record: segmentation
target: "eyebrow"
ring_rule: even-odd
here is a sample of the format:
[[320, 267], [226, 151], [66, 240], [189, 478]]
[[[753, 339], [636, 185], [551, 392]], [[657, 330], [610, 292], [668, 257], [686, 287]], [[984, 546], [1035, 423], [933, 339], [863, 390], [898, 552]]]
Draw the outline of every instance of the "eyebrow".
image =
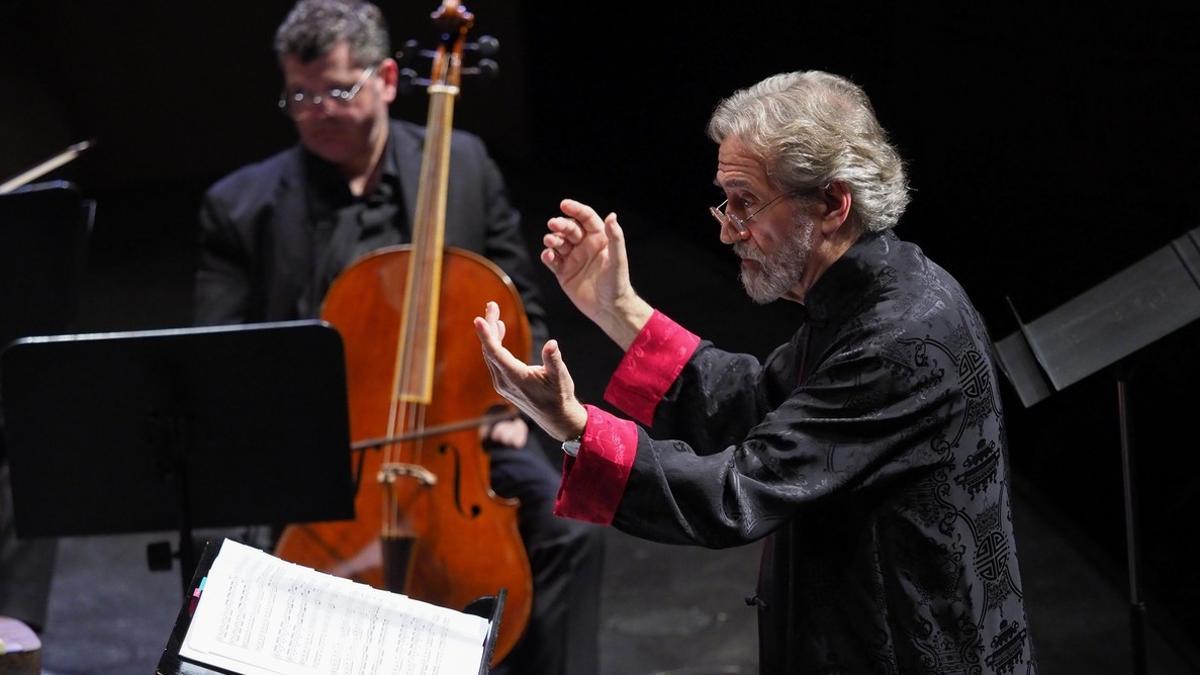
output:
[[741, 178], [735, 178], [730, 180], [723, 186], [714, 176], [713, 183], [716, 187], [725, 189], [728, 188], [744, 188], [748, 189], [751, 187], [749, 181]]

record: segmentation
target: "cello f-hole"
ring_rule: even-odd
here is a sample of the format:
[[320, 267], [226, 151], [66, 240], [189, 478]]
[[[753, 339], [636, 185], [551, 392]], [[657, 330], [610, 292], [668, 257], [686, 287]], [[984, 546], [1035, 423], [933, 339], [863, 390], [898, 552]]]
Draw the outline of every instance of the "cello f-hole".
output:
[[446, 443], [439, 445], [438, 450], [439, 454], [451, 454], [454, 460], [453, 483], [454, 505], [459, 514], [466, 518], [476, 518], [481, 512], [480, 506], [473, 504], [469, 510], [464, 509], [462, 497], [461, 468], [461, 463], [459, 449], [453, 444]]

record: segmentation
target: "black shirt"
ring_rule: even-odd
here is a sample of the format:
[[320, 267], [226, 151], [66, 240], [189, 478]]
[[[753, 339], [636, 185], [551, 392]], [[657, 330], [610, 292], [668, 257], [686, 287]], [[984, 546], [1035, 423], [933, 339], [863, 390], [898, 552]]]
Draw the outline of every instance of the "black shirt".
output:
[[345, 178], [335, 166], [308, 152], [304, 152], [304, 165], [310, 189], [307, 194], [310, 219], [309, 228], [314, 256], [312, 282], [298, 300], [297, 314], [305, 318], [319, 315], [320, 304], [334, 279], [357, 258], [379, 248], [409, 242], [411, 230], [407, 219], [394, 144], [389, 140], [381, 158], [383, 163], [379, 180], [370, 193], [359, 196], [353, 195]]

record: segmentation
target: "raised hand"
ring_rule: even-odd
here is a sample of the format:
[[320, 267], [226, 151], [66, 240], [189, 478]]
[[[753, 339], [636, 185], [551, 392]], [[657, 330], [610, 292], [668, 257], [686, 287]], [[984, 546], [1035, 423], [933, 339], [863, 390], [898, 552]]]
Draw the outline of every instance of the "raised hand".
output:
[[524, 363], [502, 345], [506, 325], [499, 318], [499, 308], [495, 302], [488, 302], [483, 317], [474, 318], [474, 326], [483, 348], [483, 354], [496, 391], [522, 411], [551, 436], [560, 440], [579, 437], [582, 433], [587, 421], [587, 411], [575, 397], [573, 381], [561, 355], [556, 340], [548, 340], [542, 351], [542, 366], [532, 366]]
[[564, 216], [551, 218], [547, 224], [549, 231], [543, 238], [544, 249], [540, 259], [555, 275], [560, 285], [576, 307], [598, 325], [623, 348], [627, 348], [652, 312], [649, 306], [637, 296], [630, 282], [624, 235], [614, 212], [603, 219], [590, 206], [565, 198], [559, 205]]

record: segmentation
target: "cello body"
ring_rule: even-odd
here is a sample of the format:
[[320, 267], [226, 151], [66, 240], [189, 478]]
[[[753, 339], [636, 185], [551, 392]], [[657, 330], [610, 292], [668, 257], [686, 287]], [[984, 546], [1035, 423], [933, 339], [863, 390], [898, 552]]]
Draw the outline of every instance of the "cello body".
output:
[[[361, 481], [355, 500], [356, 520], [288, 526], [278, 544], [275, 554], [284, 559], [446, 607], [461, 609], [476, 598], [506, 589], [507, 596], [493, 663], [503, 658], [519, 638], [532, 608], [532, 584], [528, 559], [517, 529], [517, 501], [496, 496], [489, 484], [489, 458], [482, 448], [479, 428], [470, 428], [363, 451]], [[406, 285], [413, 257], [410, 245], [378, 249], [349, 266], [333, 283], [323, 305], [322, 316], [339, 330], [345, 344], [352, 438], [391, 437], [418, 424], [428, 427], [479, 417], [505, 403], [494, 390], [470, 323], [489, 299], [500, 299], [508, 332], [504, 342], [516, 355], [527, 358], [531, 349], [530, 329], [515, 287], [496, 265], [476, 254], [447, 248], [442, 267], [432, 396], [419, 407], [421, 418], [397, 423], [395, 405], [397, 349], [404, 341]], [[397, 467], [419, 467], [429, 473], [393, 471]]]

